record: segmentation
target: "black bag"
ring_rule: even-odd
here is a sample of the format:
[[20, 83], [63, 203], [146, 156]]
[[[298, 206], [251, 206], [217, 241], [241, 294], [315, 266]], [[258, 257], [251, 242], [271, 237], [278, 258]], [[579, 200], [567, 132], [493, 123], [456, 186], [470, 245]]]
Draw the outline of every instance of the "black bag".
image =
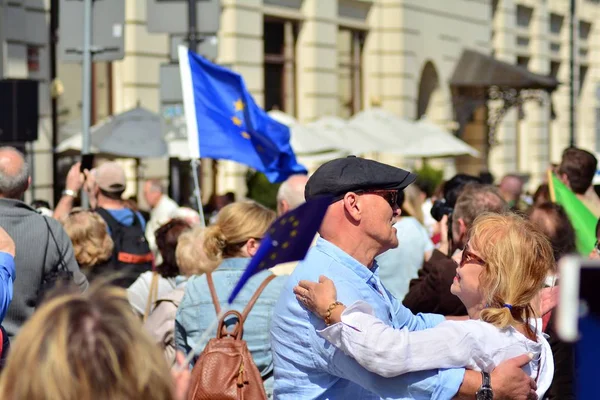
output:
[[152, 270], [153, 264], [153, 257], [148, 243], [145, 237], [141, 222], [137, 214], [131, 209], [134, 220], [131, 226], [122, 225], [106, 210], [98, 207], [95, 211], [102, 217], [109, 227], [114, 244], [112, 263], [118, 270], [121, 276], [114, 284], [124, 287], [130, 286], [137, 278], [141, 273]]

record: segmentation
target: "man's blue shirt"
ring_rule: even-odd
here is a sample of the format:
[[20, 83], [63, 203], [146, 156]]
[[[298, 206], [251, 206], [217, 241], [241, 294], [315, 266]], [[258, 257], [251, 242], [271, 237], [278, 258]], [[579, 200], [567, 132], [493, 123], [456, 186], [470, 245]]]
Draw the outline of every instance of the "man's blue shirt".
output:
[[275, 307], [271, 328], [271, 337], [274, 362], [275, 399], [377, 399], [381, 398], [400, 399], [450, 399], [457, 393], [464, 377], [464, 369], [452, 369], [416, 372], [392, 378], [385, 378], [368, 371], [318, 335], [316, 331], [325, 327], [324, 322], [300, 305], [292, 291], [293, 287], [301, 280], [318, 281], [319, 275], [324, 275], [333, 280], [336, 286], [338, 300], [348, 305], [358, 300], [364, 300], [374, 308], [377, 317], [396, 328], [406, 328], [412, 331], [430, 328], [445, 320], [442, 316], [431, 314], [414, 315], [390, 294], [382, 285], [379, 279], [376, 262], [370, 270], [340, 249], [326, 240], [319, 238], [315, 247], [310, 250], [305, 260], [298, 265], [288, 280]]

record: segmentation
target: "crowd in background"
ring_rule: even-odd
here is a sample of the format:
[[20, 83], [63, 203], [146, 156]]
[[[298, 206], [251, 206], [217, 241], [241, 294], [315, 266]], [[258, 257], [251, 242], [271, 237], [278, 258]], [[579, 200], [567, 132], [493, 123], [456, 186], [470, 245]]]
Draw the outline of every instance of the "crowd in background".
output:
[[[47, 202], [35, 201], [30, 206], [20, 200], [29, 183], [29, 169], [21, 154], [12, 148], [0, 148], [0, 265], [0, 271], [12, 300], [0, 302], [4, 343], [1, 354], [9, 359], [0, 377], [0, 397], [7, 399], [142, 399], [184, 398], [189, 375], [178, 351], [185, 354], [196, 348], [196, 358], [206, 343], [198, 343], [215, 318], [213, 289], [217, 299], [223, 302], [258, 249], [272, 221], [304, 203], [308, 176], [294, 175], [279, 187], [276, 212], [250, 200], [239, 201], [230, 193], [212, 198], [206, 211], [206, 229], [197, 211], [170, 200], [161, 181], [149, 180], [144, 183], [143, 196], [150, 209], [148, 213], [141, 212], [134, 201], [122, 199], [126, 184], [124, 169], [116, 162], [107, 162], [81, 174], [78, 163], [68, 172], [65, 191], [53, 210]], [[554, 286], [558, 278], [555, 263], [564, 255], [576, 252], [576, 233], [564, 209], [551, 201], [547, 182], [526, 194], [521, 176], [508, 174], [493, 185], [483, 177], [459, 174], [435, 187], [422, 179], [398, 192], [399, 213], [392, 220], [398, 245], [375, 257], [383, 287], [413, 313], [433, 313], [445, 316], [465, 316], [470, 312], [451, 289], [473, 226], [481, 214], [515, 212], [545, 236], [551, 245], [553, 264], [544, 278], [545, 286]], [[262, 378], [267, 395], [271, 397], [278, 378], [270, 329], [276, 305], [297, 263], [290, 263], [261, 272], [250, 280], [232, 306], [241, 311], [264, 280], [272, 274], [278, 275], [263, 290], [244, 324], [244, 338]], [[549, 167], [598, 218], [600, 214], [600, 199], [592, 183], [598, 160], [586, 150], [567, 148], [559, 165]], [[544, 396], [553, 399], [573, 399], [574, 356], [572, 346], [559, 340], [553, 328], [554, 312], [548, 311], [543, 316], [543, 330], [548, 336], [555, 363], [552, 384]], [[90, 210], [75, 207], [83, 191], [90, 197]], [[14, 253], [13, 271], [1, 255]], [[589, 257], [600, 259], [598, 245]]]

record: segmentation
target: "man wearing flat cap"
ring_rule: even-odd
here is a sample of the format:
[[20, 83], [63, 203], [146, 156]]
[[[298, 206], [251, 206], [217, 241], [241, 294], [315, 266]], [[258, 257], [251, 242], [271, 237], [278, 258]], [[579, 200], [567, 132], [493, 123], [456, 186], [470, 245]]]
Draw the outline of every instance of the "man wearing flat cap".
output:
[[[379, 279], [375, 257], [399, 244], [393, 223], [399, 212], [397, 201], [398, 193], [415, 180], [416, 176], [407, 171], [371, 160], [351, 156], [346, 158], [333, 160], [321, 166], [310, 178], [305, 189], [306, 200], [323, 195], [334, 197], [319, 231], [321, 237], [290, 276], [274, 310], [271, 328], [271, 339], [274, 362], [274, 395], [276, 399], [368, 399], [391, 398], [425, 398], [448, 399], [465, 394], [464, 398], [472, 398], [483, 382], [478, 372], [459, 369], [425, 371], [387, 378], [369, 372], [317, 334], [317, 329], [325, 328], [325, 323], [306, 309], [296, 300], [293, 290], [300, 280], [318, 281], [321, 274], [334, 280], [339, 301], [348, 305], [360, 299], [370, 304], [378, 318], [391, 326], [415, 331], [432, 327], [443, 321], [444, 317], [432, 314], [414, 315], [387, 291]], [[492, 374], [495, 398], [526, 398], [530, 393], [531, 379], [514, 363], [499, 366]]]

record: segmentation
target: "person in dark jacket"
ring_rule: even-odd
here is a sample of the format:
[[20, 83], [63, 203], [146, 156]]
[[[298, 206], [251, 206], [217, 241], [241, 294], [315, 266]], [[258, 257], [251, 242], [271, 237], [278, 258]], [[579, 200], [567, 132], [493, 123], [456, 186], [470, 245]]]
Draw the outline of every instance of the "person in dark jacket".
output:
[[[402, 303], [414, 313], [434, 313], [449, 316], [465, 316], [467, 312], [460, 300], [450, 292], [450, 288], [456, 275], [457, 264], [451, 257], [436, 248], [433, 252], [431, 257], [418, 272], [418, 278], [411, 280], [408, 291]], [[456, 250], [464, 248], [468, 230], [477, 216], [484, 212], [502, 212], [507, 211], [507, 205], [496, 188], [490, 185], [484, 185], [473, 183], [465, 185], [457, 199], [452, 216], [452, 244], [449, 251], [451, 255]], [[448, 221], [445, 216], [443, 221]]]
[[14, 285], [13, 298], [3, 323], [9, 337], [15, 336], [20, 328], [35, 310], [46, 279], [60, 269], [67, 269], [73, 274], [72, 281], [82, 291], [88, 288], [88, 282], [84, 274], [82, 274], [75, 259], [70, 239], [58, 221], [41, 215], [34, 209], [20, 200], [29, 186], [30, 180], [28, 166], [22, 154], [13, 147], [0, 147], [0, 224], [14, 240], [16, 252], [15, 261], [17, 278]]

